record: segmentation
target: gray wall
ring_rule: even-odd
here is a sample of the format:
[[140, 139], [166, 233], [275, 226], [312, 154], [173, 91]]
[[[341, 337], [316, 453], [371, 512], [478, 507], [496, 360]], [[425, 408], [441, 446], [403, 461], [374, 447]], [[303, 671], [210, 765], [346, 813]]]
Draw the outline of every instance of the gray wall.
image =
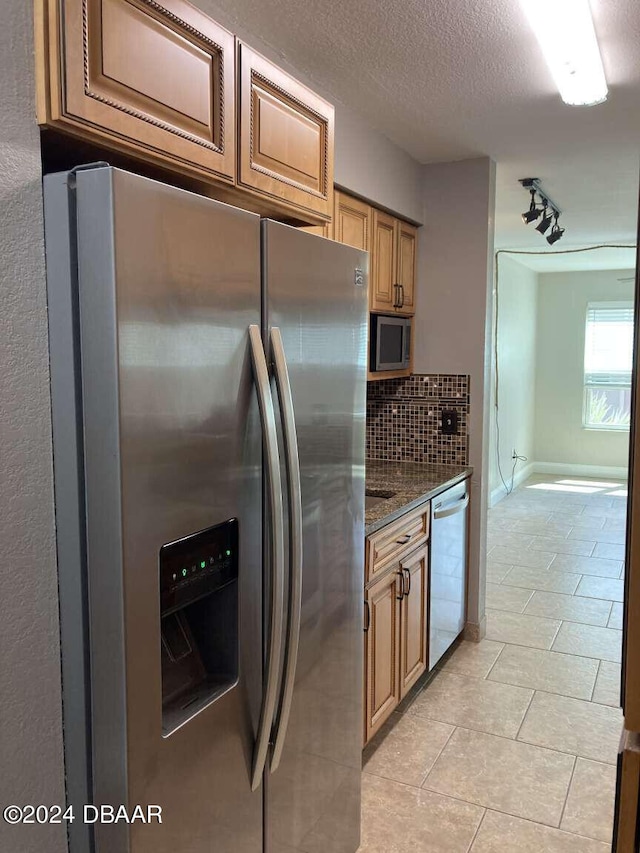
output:
[[[0, 408], [0, 551], [3, 560], [0, 575], [0, 660], [1, 664], [0, 799], [3, 803], [64, 803], [57, 586], [54, 533], [47, 327], [39, 138], [35, 120], [32, 3], [25, 0], [4, 0], [0, 40], [0, 274], [2, 301], [0, 316], [0, 361], [2, 397]], [[57, 853], [67, 849], [64, 826], [12, 828], [0, 820], [0, 851], [27, 853]]]
[[418, 279], [420, 283], [414, 334], [414, 372], [420, 373], [470, 374], [469, 455], [474, 471], [471, 483], [471, 493], [467, 637], [474, 640], [482, 637], [485, 629], [486, 527], [488, 487], [490, 348], [487, 344], [491, 333], [493, 270], [493, 232], [495, 197], [495, 164], [488, 157], [425, 166], [423, 183], [426, 226], [420, 230]]

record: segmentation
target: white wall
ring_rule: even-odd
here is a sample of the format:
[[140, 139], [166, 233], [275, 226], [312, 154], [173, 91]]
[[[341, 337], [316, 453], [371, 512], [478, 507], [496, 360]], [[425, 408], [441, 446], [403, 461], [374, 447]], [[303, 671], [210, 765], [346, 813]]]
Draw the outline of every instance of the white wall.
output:
[[[513, 465], [512, 453], [514, 448], [519, 455], [528, 457], [528, 463], [517, 462], [515, 483], [534, 460], [537, 299], [537, 274], [520, 263], [510, 255], [500, 254], [498, 261], [497, 297], [497, 337], [499, 386], [498, 391], [499, 410], [498, 414], [500, 461], [502, 476], [510, 487]], [[493, 502], [506, 493], [498, 469], [495, 399], [495, 359], [492, 365], [490, 471], [490, 489]]]
[[628, 270], [616, 271], [587, 271], [539, 274], [538, 308], [535, 453], [537, 463], [584, 465], [626, 469], [628, 462], [628, 432], [587, 430], [582, 427], [583, 400], [584, 338], [587, 303], [591, 301], [628, 301], [634, 298], [634, 281], [620, 282], [619, 278], [629, 278], [634, 274]]
[[[4, 803], [64, 804], [57, 584], [53, 511], [51, 437], [48, 353], [39, 135], [35, 121], [32, 4], [21, 0], [5, 0], [0, 33], [0, 275], [2, 306], [0, 313], [0, 549], [3, 558], [0, 573], [0, 717], [2, 728], [0, 736], [0, 801]], [[60, 853], [67, 849], [64, 825], [12, 827], [0, 820], [0, 850], [27, 853]]]
[[414, 372], [419, 373], [457, 373], [470, 375], [470, 464], [474, 467], [470, 524], [470, 562], [468, 600], [468, 637], [481, 638], [485, 627], [486, 524], [489, 450], [490, 333], [491, 329], [493, 273], [493, 233], [495, 198], [495, 165], [488, 157], [458, 162], [425, 166], [423, 182], [426, 225], [419, 231], [419, 285], [414, 342]]

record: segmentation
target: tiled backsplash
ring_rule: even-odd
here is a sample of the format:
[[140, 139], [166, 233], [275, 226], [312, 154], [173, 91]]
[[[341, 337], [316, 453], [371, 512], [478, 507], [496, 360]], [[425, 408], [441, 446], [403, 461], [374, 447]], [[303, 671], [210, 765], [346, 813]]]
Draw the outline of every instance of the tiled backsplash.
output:
[[[367, 458], [397, 461], [408, 461], [468, 465], [469, 376], [465, 375], [412, 375], [402, 379], [391, 379], [367, 383]], [[442, 409], [458, 412], [458, 435], [443, 435], [440, 430]]]

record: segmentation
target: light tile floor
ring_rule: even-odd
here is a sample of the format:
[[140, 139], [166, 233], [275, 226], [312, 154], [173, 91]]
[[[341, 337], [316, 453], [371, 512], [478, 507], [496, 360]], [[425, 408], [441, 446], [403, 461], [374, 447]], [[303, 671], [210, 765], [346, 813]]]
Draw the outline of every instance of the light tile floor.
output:
[[387, 724], [367, 750], [363, 774], [362, 853], [608, 853], [611, 843], [617, 748], [622, 722], [619, 697], [626, 499], [623, 483], [535, 476], [488, 512], [487, 636], [479, 645], [463, 641], [441, 665], [432, 680]]

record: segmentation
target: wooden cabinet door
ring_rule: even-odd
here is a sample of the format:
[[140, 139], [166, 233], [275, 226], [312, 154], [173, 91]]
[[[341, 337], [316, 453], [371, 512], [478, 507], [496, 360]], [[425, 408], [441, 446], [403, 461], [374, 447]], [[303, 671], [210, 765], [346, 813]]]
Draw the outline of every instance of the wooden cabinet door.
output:
[[381, 726], [398, 704], [400, 699], [399, 670], [401, 583], [398, 571], [391, 571], [370, 587], [366, 594], [367, 628], [365, 635], [365, 658], [366, 662], [365, 683], [365, 743], [369, 740]]
[[365, 203], [336, 189], [334, 197], [334, 240], [368, 252], [370, 248], [371, 216], [371, 207]]
[[397, 292], [396, 283], [395, 218], [381, 211], [373, 208], [373, 222], [371, 252], [370, 310], [379, 311], [394, 312]]
[[396, 281], [400, 286], [397, 313], [413, 315], [415, 311], [415, 296], [416, 267], [417, 227], [398, 219], [396, 229], [397, 257], [397, 268]]
[[334, 108], [310, 90], [242, 43], [238, 42], [239, 108], [239, 184], [259, 194], [280, 200], [290, 209], [313, 214], [319, 219], [331, 220], [333, 210], [333, 176]]
[[403, 698], [427, 668], [428, 658], [428, 546], [424, 545], [414, 551], [400, 562], [400, 566], [404, 575], [403, 585], [404, 593], [401, 610], [400, 671], [400, 698]]
[[39, 122], [61, 127], [100, 144], [107, 144], [161, 163], [234, 182], [236, 155], [233, 101], [235, 84], [233, 35], [184, 0], [36, 0], [36, 31]]

